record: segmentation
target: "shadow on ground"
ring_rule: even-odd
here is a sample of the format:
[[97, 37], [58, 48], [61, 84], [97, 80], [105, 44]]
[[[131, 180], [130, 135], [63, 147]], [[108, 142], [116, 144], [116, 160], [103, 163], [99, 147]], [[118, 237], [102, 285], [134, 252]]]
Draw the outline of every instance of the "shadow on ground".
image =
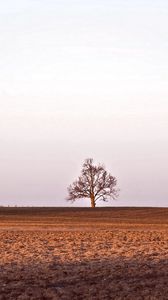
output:
[[102, 299], [158, 299], [168, 299], [168, 260], [157, 260], [157, 257], [146, 259], [141, 258], [137, 259], [132, 258], [131, 260], [123, 257], [119, 257], [112, 260], [107, 259], [101, 260], [79, 261], [72, 263], [61, 263], [58, 258], [48, 263], [39, 263], [25, 265], [15, 263], [5, 264], [0, 266], [0, 300], [8, 300], [12, 299], [25, 300], [54, 299], [77, 299], [81, 300], [88, 299], [93, 299], [97, 300]]

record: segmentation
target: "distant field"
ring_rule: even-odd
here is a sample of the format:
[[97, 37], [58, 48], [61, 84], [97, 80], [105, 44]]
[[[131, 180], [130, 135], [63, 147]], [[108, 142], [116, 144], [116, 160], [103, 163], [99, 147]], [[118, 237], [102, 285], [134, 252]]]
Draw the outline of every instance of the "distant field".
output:
[[0, 207], [0, 227], [3, 228], [9, 227], [18, 228], [25, 228], [25, 227], [30, 229], [34, 227], [45, 228], [51, 228], [57, 230], [60, 228], [69, 229], [103, 229], [126, 228], [133, 228], [137, 229], [141, 227], [147, 228], [168, 229], [168, 208], [130, 208], [126, 207], [122, 208], [114, 208], [110, 207], [102, 208], [63, 208], [59, 207], [55, 208], [49, 207], [41, 208], [37, 207], [31, 208], [22, 208], [16, 207], [12, 208], [8, 207]]
[[123, 300], [163, 300], [168, 298], [168, 208], [98, 208], [94, 209], [88, 208], [6, 208], [0, 207], [0, 300], [70, 300]]

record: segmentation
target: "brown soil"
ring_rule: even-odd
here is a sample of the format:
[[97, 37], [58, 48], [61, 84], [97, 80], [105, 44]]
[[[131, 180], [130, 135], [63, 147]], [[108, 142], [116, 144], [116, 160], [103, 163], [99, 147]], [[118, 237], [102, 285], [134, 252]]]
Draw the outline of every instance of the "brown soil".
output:
[[148, 218], [146, 209], [99, 209], [95, 210], [79, 209], [74, 210], [68, 209], [36, 209], [32, 210], [20, 209], [0, 209], [0, 299], [8, 300], [13, 299], [25, 300], [52, 299], [96, 299], [168, 299], [168, 226], [167, 215], [168, 209], [153, 209], [148, 211]]

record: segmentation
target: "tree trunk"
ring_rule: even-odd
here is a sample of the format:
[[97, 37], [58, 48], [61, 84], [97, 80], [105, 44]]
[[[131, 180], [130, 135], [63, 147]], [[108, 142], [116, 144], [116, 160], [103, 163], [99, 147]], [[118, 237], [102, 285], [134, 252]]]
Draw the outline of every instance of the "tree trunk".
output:
[[91, 200], [91, 207], [94, 208], [95, 208], [96, 204], [95, 203], [95, 198], [93, 193], [90, 198]]

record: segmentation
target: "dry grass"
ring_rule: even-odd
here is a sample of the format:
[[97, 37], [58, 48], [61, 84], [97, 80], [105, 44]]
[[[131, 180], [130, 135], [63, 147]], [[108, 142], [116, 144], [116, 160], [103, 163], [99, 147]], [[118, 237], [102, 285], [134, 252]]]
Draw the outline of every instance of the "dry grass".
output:
[[0, 213], [0, 299], [36, 300], [41, 299], [130, 299], [168, 299], [168, 209], [144, 209], [126, 208], [120, 209], [102, 208], [94, 210], [90, 209], [67, 209], [37, 208], [33, 209], [1, 208]]

